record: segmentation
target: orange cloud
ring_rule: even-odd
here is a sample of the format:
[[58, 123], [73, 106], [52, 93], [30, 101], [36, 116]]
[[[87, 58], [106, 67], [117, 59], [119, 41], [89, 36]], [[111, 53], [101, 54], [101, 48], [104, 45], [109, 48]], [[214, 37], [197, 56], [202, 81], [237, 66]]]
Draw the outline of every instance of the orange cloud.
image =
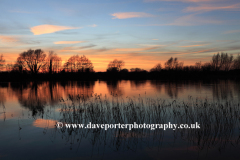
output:
[[240, 4], [234, 4], [236, 5], [224, 6], [216, 6], [202, 5], [195, 7], [188, 7], [182, 11], [189, 12], [193, 12], [202, 11], [206, 11], [221, 10], [229, 10], [236, 9], [240, 8]]
[[12, 43], [10, 42], [16, 42], [19, 40], [15, 37], [11, 36], [4, 36], [0, 35], [0, 38], [1, 42], [6, 43], [10, 43], [8, 42]]
[[35, 35], [39, 35], [44, 34], [52, 33], [64, 30], [75, 29], [79, 29], [83, 27], [77, 27], [61, 26], [51, 25], [45, 24], [47, 25], [43, 25], [35, 26], [30, 28], [32, 33]]
[[118, 12], [120, 13], [115, 13], [110, 15], [115, 16], [111, 19], [121, 19], [134, 18], [147, 17], [151, 17], [155, 16], [147, 13], [141, 12]]
[[82, 43], [86, 41], [56, 41], [58, 42], [54, 42], [54, 44], [73, 44]]

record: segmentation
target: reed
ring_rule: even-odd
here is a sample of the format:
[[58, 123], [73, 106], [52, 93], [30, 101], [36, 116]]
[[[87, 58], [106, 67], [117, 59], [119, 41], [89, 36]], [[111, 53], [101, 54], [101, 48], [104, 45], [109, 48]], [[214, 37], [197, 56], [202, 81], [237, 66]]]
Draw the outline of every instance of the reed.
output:
[[216, 148], [221, 151], [231, 144], [231, 145], [236, 146], [239, 142], [240, 138], [239, 134], [240, 126], [240, 109], [239, 102], [228, 101], [216, 102], [210, 101], [206, 99], [204, 100], [189, 98], [188, 102], [183, 102], [175, 101], [171, 102], [161, 99], [144, 98], [140, 97], [131, 98], [127, 97], [125, 98], [116, 96], [111, 99], [96, 94], [89, 98], [79, 95], [75, 97], [69, 96], [68, 100], [61, 100], [62, 102], [59, 121], [71, 124], [87, 124], [90, 122], [93, 124], [132, 124], [135, 122], [138, 124], [164, 124], [170, 122], [176, 124], [193, 124], [197, 121], [200, 125], [201, 129], [178, 129], [174, 131], [170, 129], [167, 130], [159, 129], [152, 130], [148, 129], [134, 129], [130, 130], [121, 128], [104, 130], [99, 128], [93, 129], [65, 128], [54, 130], [61, 134], [64, 139], [72, 145], [76, 143], [80, 143], [82, 139], [89, 139], [92, 145], [96, 147], [103, 147], [107, 146], [112, 148], [117, 151], [120, 150], [131, 150], [135, 151], [142, 146], [156, 146], [160, 147], [164, 140], [164, 136], [168, 136], [172, 134], [174, 138], [180, 137], [184, 140], [188, 142], [198, 150], [203, 150], [211, 148]]

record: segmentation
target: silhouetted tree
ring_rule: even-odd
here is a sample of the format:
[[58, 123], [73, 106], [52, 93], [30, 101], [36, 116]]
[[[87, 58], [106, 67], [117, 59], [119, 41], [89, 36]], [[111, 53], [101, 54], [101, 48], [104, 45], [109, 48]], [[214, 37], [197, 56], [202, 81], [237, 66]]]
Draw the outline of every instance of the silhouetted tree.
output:
[[0, 70], [2, 70], [5, 63], [5, 58], [4, 60], [3, 55], [1, 55], [0, 58]]
[[157, 64], [157, 65], [150, 70], [150, 72], [160, 72], [162, 69], [162, 67], [160, 63]]
[[49, 51], [49, 56], [48, 54], [47, 62], [45, 67], [50, 74], [52, 74], [54, 72], [58, 72], [61, 65], [62, 59], [61, 61], [61, 57], [57, 56], [57, 54], [52, 51]]
[[71, 70], [71, 72], [93, 72], [93, 68], [94, 68], [90, 60], [84, 56], [84, 55], [80, 57], [77, 55], [70, 57], [66, 63], [64, 64], [64, 68], [68, 70], [67, 71]]
[[205, 71], [211, 71], [212, 65], [211, 63], [206, 63], [202, 66], [202, 70]]
[[172, 58], [172, 57], [166, 62], [165, 63], [165, 69], [170, 70], [176, 70], [184, 68], [183, 67], [183, 62], [179, 62], [177, 58]]
[[17, 60], [17, 61], [14, 66], [14, 70], [19, 72], [22, 73], [24, 69], [27, 70], [25, 69], [26, 67], [25, 68], [26, 63], [25, 65], [24, 61], [22, 57], [18, 57]]
[[6, 64], [6, 70], [7, 72], [11, 72], [13, 70], [13, 66], [15, 66], [11, 63], [7, 63], [9, 64]]
[[228, 71], [229, 71], [229, 70], [231, 67], [233, 63], [233, 55], [229, 55], [226, 53], [224, 54], [223, 52], [221, 55], [221, 61], [223, 68], [223, 70]]
[[200, 71], [202, 67], [202, 65], [201, 60], [200, 62], [196, 62], [195, 65], [195, 69], [198, 71]]
[[84, 56], [82, 56], [78, 59], [77, 60], [77, 64], [78, 72], [93, 72], [93, 68], [94, 68], [90, 60], [83, 55]]
[[108, 64], [108, 68], [107, 71], [112, 71], [112, 72], [116, 71], [116, 72], [120, 71], [122, 67], [123, 67], [125, 63], [121, 60], [114, 59], [116, 60], [112, 61]]
[[236, 69], [240, 69], [240, 56], [239, 54], [236, 58], [235, 60], [234, 58], [233, 64], [233, 68]]
[[128, 73], [129, 72], [128, 69], [125, 68], [120, 71], [120, 72], [124, 73]]
[[222, 69], [223, 70], [228, 71], [230, 68], [233, 62], [233, 57], [231, 54], [230, 56], [226, 53], [221, 53], [221, 56], [219, 53], [215, 55], [213, 55], [211, 63], [212, 65], [213, 70], [218, 71]]
[[146, 71], [144, 69], [138, 68], [131, 68], [130, 71], [133, 72], [141, 72]]
[[25, 69], [32, 71], [30, 72], [35, 74], [38, 73], [46, 64], [46, 54], [44, 54], [44, 52], [40, 49], [33, 50], [29, 49], [28, 51], [24, 52], [19, 55], [18, 59], [23, 65], [21, 66], [26, 68]]

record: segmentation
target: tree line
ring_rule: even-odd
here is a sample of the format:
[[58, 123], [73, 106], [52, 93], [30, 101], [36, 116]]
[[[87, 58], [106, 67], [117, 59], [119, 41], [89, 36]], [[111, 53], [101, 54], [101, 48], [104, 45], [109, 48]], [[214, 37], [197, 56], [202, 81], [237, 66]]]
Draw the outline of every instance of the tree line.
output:
[[[94, 67], [90, 60], [85, 56], [74, 55], [69, 58], [68, 61], [62, 64], [62, 59], [57, 54], [52, 51], [49, 51], [48, 55], [44, 53], [44, 51], [40, 49], [34, 50], [30, 49], [22, 53], [18, 56], [14, 64], [10, 63], [6, 64], [6, 62], [2, 54], [0, 57], [0, 71], [10, 72], [29, 73], [33, 74], [42, 73], [48, 73], [50, 74], [62, 72], [86, 72], [84, 73], [94, 72]], [[166, 71], [166, 70], [171, 71], [219, 71], [240, 70], [240, 54], [235, 58], [227, 53], [218, 53], [213, 55], [211, 61], [204, 63], [200, 62], [196, 62], [195, 65], [188, 66], [184, 66], [184, 63], [179, 61], [178, 58], [174, 58], [172, 57], [165, 62], [163, 67], [161, 63], [156, 64], [153, 68], [151, 68], [149, 72], [157, 72]], [[115, 59], [108, 64], [106, 72], [148, 72], [141, 68], [132, 68], [129, 70], [123, 67], [125, 64], [123, 60], [119, 60]]]

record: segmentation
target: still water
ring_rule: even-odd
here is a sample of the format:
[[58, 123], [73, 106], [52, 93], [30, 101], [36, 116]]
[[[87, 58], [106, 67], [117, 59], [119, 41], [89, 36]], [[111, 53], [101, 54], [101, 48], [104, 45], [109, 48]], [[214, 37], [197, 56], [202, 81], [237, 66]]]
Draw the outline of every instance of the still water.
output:
[[[184, 81], [180, 82], [148, 81], [122, 81], [56, 82], [0, 83], [0, 159], [43, 159], [47, 160], [84, 159], [214, 159], [239, 159], [240, 125], [239, 126], [240, 116], [239, 102], [240, 98], [240, 83], [235, 81], [227, 80], [219, 80], [217, 81]], [[130, 124], [134, 122], [141, 124], [145, 123], [150, 124], [168, 124], [169, 122], [179, 124], [191, 124], [196, 122], [200, 123], [201, 129], [157, 129], [153, 130], [147, 129], [110, 129], [106, 131], [102, 129], [59, 129], [55, 127], [56, 122], [71, 123], [82, 123], [86, 124], [90, 122], [97, 124], [115, 124], [119, 123], [124, 124]]]

